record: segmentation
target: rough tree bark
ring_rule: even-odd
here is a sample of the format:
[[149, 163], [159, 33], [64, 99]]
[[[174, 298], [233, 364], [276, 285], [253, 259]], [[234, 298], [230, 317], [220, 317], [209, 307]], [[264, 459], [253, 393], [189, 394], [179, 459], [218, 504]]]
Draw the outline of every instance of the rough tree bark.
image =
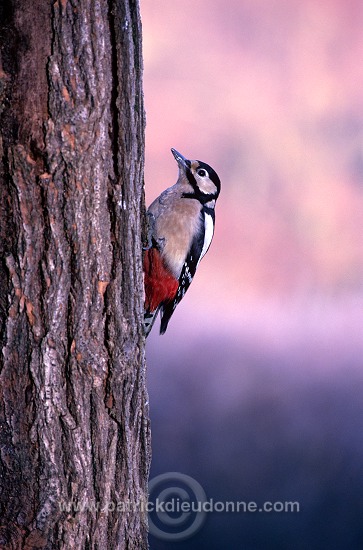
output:
[[142, 320], [143, 299], [141, 257], [141, 232], [144, 207], [143, 191], [144, 117], [142, 90], [141, 26], [137, 0], [2, 0], [0, 7], [0, 117], [0, 335], [2, 346], [0, 384], [0, 548], [88, 549], [147, 549], [147, 520], [141, 504], [146, 500], [150, 447]]

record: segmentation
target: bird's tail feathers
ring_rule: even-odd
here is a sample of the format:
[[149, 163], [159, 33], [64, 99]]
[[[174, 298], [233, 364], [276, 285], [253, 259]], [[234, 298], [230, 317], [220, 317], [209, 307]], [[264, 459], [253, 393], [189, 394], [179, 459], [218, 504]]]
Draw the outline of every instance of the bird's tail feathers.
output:
[[147, 310], [144, 314], [144, 320], [145, 336], [147, 337], [149, 334], [151, 330], [156, 319], [158, 313], [160, 309], [160, 305], [157, 309], [152, 312], [148, 311]]

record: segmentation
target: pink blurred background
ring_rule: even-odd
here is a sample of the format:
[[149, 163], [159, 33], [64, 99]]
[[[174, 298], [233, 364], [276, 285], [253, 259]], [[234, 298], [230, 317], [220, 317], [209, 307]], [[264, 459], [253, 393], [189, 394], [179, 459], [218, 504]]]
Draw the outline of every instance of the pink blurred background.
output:
[[[350, 532], [350, 549], [363, 548], [363, 531], [347, 503], [363, 500], [363, 214], [363, 2], [356, 0], [141, 0], [144, 48], [144, 88], [147, 119], [145, 184], [147, 204], [177, 179], [177, 167], [169, 148], [174, 147], [188, 158], [202, 160], [213, 166], [222, 180], [222, 189], [216, 210], [216, 231], [214, 241], [182, 303], [178, 306], [165, 336], [159, 337], [157, 323], [147, 343], [151, 411], [154, 440], [153, 474], [177, 470], [194, 476], [214, 498], [233, 494], [237, 497], [286, 493], [305, 502], [305, 513], [298, 518], [240, 520], [228, 528], [218, 517], [191, 540], [179, 544], [179, 548], [243, 548], [249, 550], [276, 548], [343, 548]], [[295, 546], [297, 532], [320, 532], [320, 539], [310, 538]], [[173, 544], [152, 540], [152, 549], [172, 548]], [[287, 477], [277, 469], [280, 461]]]

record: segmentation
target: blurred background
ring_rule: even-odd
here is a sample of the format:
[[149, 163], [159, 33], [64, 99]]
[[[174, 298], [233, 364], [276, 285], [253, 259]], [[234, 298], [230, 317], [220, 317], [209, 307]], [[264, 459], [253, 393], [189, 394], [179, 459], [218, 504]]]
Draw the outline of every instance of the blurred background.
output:
[[144, 58], [144, 88], [147, 119], [145, 187], [147, 204], [177, 179], [177, 166], [169, 150], [174, 147], [188, 158], [206, 161], [218, 172], [223, 186], [216, 210], [216, 237], [186, 296], [176, 310], [165, 336], [159, 337], [157, 321], [147, 343], [148, 378], [153, 440], [152, 476], [172, 471], [187, 473], [201, 484], [209, 498], [222, 501], [300, 501], [300, 513], [243, 514], [213, 513], [195, 536], [183, 542], [166, 542], [151, 536], [151, 550], [178, 549], [310, 550], [363, 549], [363, 2], [358, 0], [141, 0]]

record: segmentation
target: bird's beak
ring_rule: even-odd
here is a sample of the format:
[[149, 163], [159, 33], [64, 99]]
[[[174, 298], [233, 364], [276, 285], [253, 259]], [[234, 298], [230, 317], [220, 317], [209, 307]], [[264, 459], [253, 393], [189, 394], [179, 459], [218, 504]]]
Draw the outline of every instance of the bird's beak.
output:
[[174, 157], [178, 164], [179, 168], [183, 170], [185, 173], [185, 171], [189, 166], [190, 168], [190, 161], [186, 159], [186, 158], [173, 148], [171, 148], [171, 151]]

